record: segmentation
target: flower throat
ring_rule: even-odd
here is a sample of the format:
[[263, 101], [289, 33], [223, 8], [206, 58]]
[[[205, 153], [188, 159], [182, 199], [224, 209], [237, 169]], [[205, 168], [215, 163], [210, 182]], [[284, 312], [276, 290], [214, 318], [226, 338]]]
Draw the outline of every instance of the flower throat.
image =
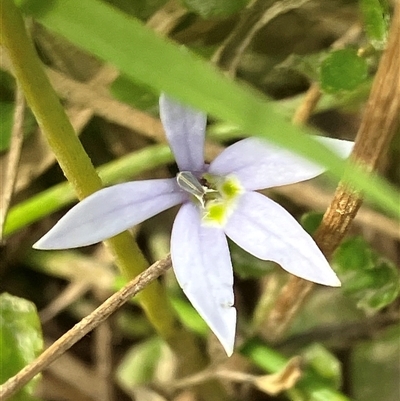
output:
[[232, 176], [228, 177], [222, 177], [213, 175], [205, 172], [199, 179], [190, 171], [183, 171], [178, 173], [176, 177], [179, 187], [192, 196], [192, 200], [199, 206], [202, 214], [202, 221], [205, 225], [218, 226], [220, 227], [224, 225], [228, 217], [231, 213], [239, 195], [243, 193], [243, 189], [236, 177]]

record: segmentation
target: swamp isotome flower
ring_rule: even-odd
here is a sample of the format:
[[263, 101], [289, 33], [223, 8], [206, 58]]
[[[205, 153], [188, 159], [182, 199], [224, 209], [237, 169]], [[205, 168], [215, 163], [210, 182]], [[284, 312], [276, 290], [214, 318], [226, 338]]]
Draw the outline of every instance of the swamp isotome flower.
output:
[[[232, 266], [226, 236], [248, 252], [261, 259], [274, 261], [296, 276], [318, 283], [338, 287], [340, 282], [314, 241], [288, 212], [268, 198], [254, 191], [266, 188], [294, 183], [312, 178], [323, 172], [323, 168], [289, 152], [260, 139], [248, 138], [240, 141], [227, 148], [211, 164], [205, 164], [203, 155], [206, 123], [206, 115], [177, 103], [163, 94], [160, 99], [160, 115], [170, 145], [180, 171], [175, 178], [129, 182], [102, 189], [83, 200], [73, 208], [44, 236], [33, 246], [38, 249], [61, 249], [78, 247], [93, 244], [115, 235], [177, 204], [182, 204], [173, 225], [171, 240], [171, 258], [176, 277], [187, 297], [219, 339], [229, 356], [233, 351], [236, 320], [234, 303]], [[346, 158], [351, 150], [353, 143], [320, 137], [321, 142]]]

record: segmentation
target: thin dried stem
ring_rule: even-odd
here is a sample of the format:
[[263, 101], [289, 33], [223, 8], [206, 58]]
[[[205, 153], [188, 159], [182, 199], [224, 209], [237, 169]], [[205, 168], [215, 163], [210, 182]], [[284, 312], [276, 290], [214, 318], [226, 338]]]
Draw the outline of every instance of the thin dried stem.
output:
[[139, 110], [137, 110], [115, 99], [103, 90], [99, 90], [95, 85], [79, 82], [57, 71], [47, 68], [46, 72], [54, 88], [60, 96], [75, 105], [88, 108], [95, 114], [100, 116], [110, 122], [117, 123], [125, 119], [125, 126], [151, 139], [157, 140], [159, 142], [166, 142], [163, 128], [160, 121]]
[[263, 0], [255, 0], [245, 9], [237, 26], [215, 53], [212, 59], [213, 62], [228, 72], [228, 74], [234, 77], [242, 57], [259, 31], [274, 19], [280, 15], [288, 12], [294, 9], [298, 9], [311, 0], [283, 0], [274, 2]]
[[83, 319], [56, 341], [48, 348], [36, 359], [0, 386], [0, 399], [4, 401], [13, 395], [25, 385], [36, 375], [41, 372], [89, 332], [103, 322], [126, 302], [141, 291], [147, 286], [171, 267], [171, 260], [169, 255], [165, 258], [156, 262], [138, 276], [119, 291], [110, 297], [92, 313]]
[[301, 125], [306, 123], [315, 109], [322, 95], [320, 88], [318, 83], [314, 82], [307, 91], [303, 101], [296, 111], [292, 119], [293, 124]]
[[174, 390], [187, 388], [200, 383], [207, 381], [216, 376], [225, 381], [233, 383], [240, 383], [252, 386], [265, 393], [272, 395], [276, 395], [293, 387], [301, 377], [303, 373], [302, 367], [303, 362], [301, 357], [295, 356], [289, 360], [283, 368], [273, 374], [265, 375], [256, 375], [247, 373], [242, 371], [228, 370], [221, 366], [217, 366], [206, 369], [198, 373], [170, 383], [169, 387]]
[[188, 13], [188, 11], [179, 1], [175, 0], [170, 0], [154, 14], [150, 17], [146, 24], [150, 28], [157, 32], [166, 36], [170, 34], [183, 19]]
[[[331, 202], [332, 198], [332, 191], [321, 188], [316, 183], [310, 182], [300, 182], [296, 184], [274, 188], [273, 192], [288, 198], [295, 203], [306, 207], [311, 210], [321, 211], [325, 211]], [[394, 240], [400, 240], [400, 231], [398, 222], [391, 218], [381, 213], [363, 205], [358, 212], [355, 218], [355, 223], [362, 227], [370, 229], [378, 233], [391, 238]]]
[[9, 208], [17, 177], [18, 171], [18, 166], [20, 159], [24, 136], [24, 119], [26, 107], [26, 103], [22, 89], [17, 84], [15, 98], [15, 107], [13, 119], [13, 125], [11, 135], [11, 142], [7, 162], [6, 175], [4, 185], [1, 192], [0, 198], [0, 242], [3, 238], [3, 231], [7, 213]]
[[[368, 102], [366, 106], [361, 124], [358, 131], [352, 156], [353, 160], [371, 172], [378, 169], [381, 162], [399, 125], [400, 107], [400, 6], [397, 2], [393, 19], [386, 50], [381, 59]], [[327, 210], [322, 222], [315, 235], [315, 240], [324, 254], [329, 259], [348, 231], [362, 202], [362, 195], [343, 181], [337, 187], [334, 198]], [[265, 333], [270, 341], [276, 341], [280, 337], [304, 302], [314, 285], [296, 277], [291, 277], [279, 296], [268, 318]]]
[[[113, 351], [112, 346], [113, 336], [112, 325], [110, 320], [106, 320], [96, 328], [93, 333], [94, 340], [93, 351], [95, 362], [95, 372], [98, 382], [98, 392], [97, 401], [113, 401], [116, 399], [114, 394], [113, 377], [114, 370], [113, 363]], [[96, 299], [100, 302], [105, 299], [103, 290], [96, 290], [95, 295]]]

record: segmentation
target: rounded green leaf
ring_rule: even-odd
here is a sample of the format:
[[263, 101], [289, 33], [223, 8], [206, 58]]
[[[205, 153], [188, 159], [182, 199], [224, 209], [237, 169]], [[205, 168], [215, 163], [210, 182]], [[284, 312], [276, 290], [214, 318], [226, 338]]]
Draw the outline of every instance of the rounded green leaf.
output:
[[377, 50], [383, 50], [387, 40], [389, 24], [389, 7], [386, 0], [359, 0], [360, 8], [362, 15], [365, 30], [370, 40], [370, 42]]
[[375, 274], [372, 288], [364, 291], [364, 296], [359, 301], [357, 305], [358, 307], [367, 311], [376, 311], [381, 309], [392, 303], [398, 296], [400, 291], [399, 276], [395, 266], [387, 261], [383, 261], [374, 270]]
[[334, 256], [333, 262], [336, 271], [341, 279], [343, 292], [357, 301], [357, 306], [368, 313], [377, 311], [385, 307], [394, 301], [400, 292], [399, 275], [397, 268], [394, 264], [380, 257], [369, 245], [362, 237], [358, 237], [348, 239], [339, 247]]
[[244, 8], [247, 4], [249, 0], [183, 0], [183, 4], [191, 11], [199, 15], [204, 18], [221, 17], [226, 17], [231, 15], [239, 11]]
[[[325, 375], [330, 376], [331, 379], [335, 378], [340, 374], [339, 370], [340, 368], [335, 361], [333, 356], [329, 356], [327, 351], [322, 354], [320, 349], [317, 363], [315, 355], [310, 359], [314, 359], [311, 366], [305, 369], [302, 379], [297, 383], [296, 388], [289, 389], [290, 399], [298, 401], [349, 401], [351, 400], [332, 387], [330, 380], [325, 377], [321, 377], [315, 370], [315, 366], [319, 365], [318, 370], [322, 369]], [[254, 365], [268, 372], [275, 373], [283, 369], [287, 363], [285, 357], [256, 338], [252, 338], [244, 343], [240, 349], [240, 353], [250, 359]], [[324, 370], [321, 368], [321, 364], [325, 364]], [[325, 365], [329, 364], [329, 368]]]
[[[11, 295], [7, 293], [3, 293], [0, 298], [0, 382], [4, 383], [7, 379], [11, 377], [37, 357], [43, 349], [43, 341], [40, 323], [35, 305], [30, 301], [17, 297]], [[12, 398], [12, 401], [28, 401], [33, 400], [32, 394], [36, 385], [38, 380], [38, 375]]]
[[320, 83], [323, 90], [329, 93], [334, 93], [342, 91], [350, 91], [355, 89], [367, 79], [368, 70], [366, 61], [362, 58], [358, 56], [356, 50], [352, 49], [342, 49], [330, 53], [322, 63], [320, 69]]

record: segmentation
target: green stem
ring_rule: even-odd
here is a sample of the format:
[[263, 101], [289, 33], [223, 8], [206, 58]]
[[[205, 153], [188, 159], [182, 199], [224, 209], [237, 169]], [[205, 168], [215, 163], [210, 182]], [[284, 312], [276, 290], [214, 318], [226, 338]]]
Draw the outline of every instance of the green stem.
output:
[[[45, 73], [32, 43], [28, 37], [21, 14], [12, 0], [0, 0], [0, 23], [1, 29], [0, 42], [7, 50], [14, 69], [15, 76], [24, 92], [27, 101], [38, 122], [39, 126], [46, 137], [66, 177], [80, 200], [103, 187], [101, 181], [75, 133], [73, 128], [62, 106]], [[154, 282], [140, 294], [139, 300], [149, 320], [159, 334], [170, 346], [180, 360], [186, 373], [192, 373], [204, 367], [206, 363], [204, 356], [195, 344], [195, 340], [192, 334], [183, 330], [176, 319], [164, 288], [158, 282]], [[117, 264], [121, 272], [127, 279], [131, 279], [148, 267], [148, 263], [129, 233], [125, 232], [108, 240], [106, 244], [115, 256]], [[215, 387], [208, 392], [209, 399], [217, 399], [219, 391], [213, 391]]]
[[[71, 184], [79, 199], [82, 199], [102, 188], [102, 183], [82, 145], [77, 137], [73, 128], [62, 106], [45, 73], [33, 46], [27, 35], [23, 20], [18, 9], [11, 0], [2, 0], [0, 9], [1, 21], [1, 42], [7, 50], [13, 66], [15, 76], [24, 92], [27, 101], [40, 127], [55, 155], [66, 177]], [[128, 257], [124, 248], [120, 249], [113, 239], [109, 245], [119, 259], [132, 258], [124, 264], [133, 266], [125, 272], [130, 279], [142, 271], [147, 266], [147, 262], [137, 246], [133, 245]], [[133, 259], [137, 263], [130, 263]]]

